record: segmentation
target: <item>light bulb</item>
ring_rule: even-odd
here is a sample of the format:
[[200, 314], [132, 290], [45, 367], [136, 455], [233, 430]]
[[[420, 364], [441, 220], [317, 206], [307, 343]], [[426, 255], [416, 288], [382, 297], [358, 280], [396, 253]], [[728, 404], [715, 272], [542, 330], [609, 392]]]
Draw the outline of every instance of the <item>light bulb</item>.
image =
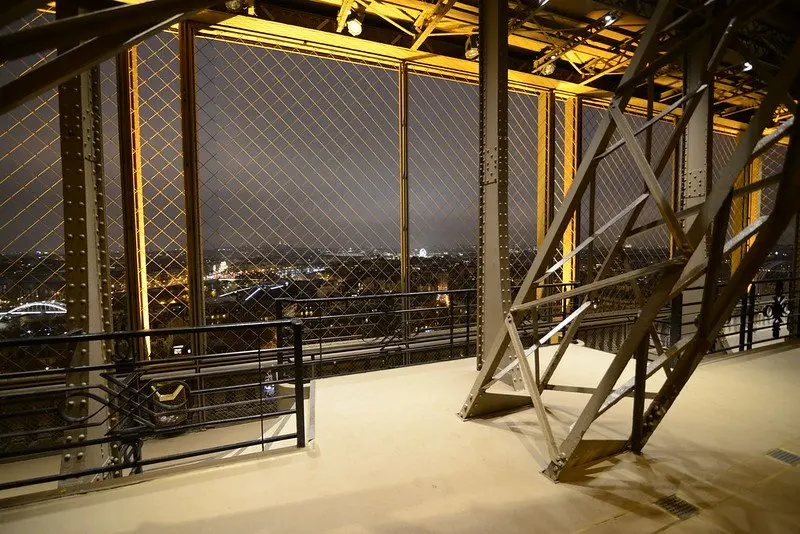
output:
[[358, 37], [362, 32], [362, 23], [357, 17], [353, 17], [348, 20], [346, 24], [348, 32], [351, 36]]

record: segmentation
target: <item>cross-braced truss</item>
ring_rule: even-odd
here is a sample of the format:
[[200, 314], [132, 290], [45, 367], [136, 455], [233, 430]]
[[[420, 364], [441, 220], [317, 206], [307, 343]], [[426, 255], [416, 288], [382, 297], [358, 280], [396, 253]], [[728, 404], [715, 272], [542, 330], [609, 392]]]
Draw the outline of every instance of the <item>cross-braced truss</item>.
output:
[[[788, 94], [800, 71], [800, 40], [794, 45], [777, 75], [768, 82], [769, 90], [724, 169], [711, 186], [702, 204], [676, 213], [657, 180], [670, 161], [708, 85], [701, 80], [712, 79], [735, 30], [763, 7], [747, 1], [733, 2], [686, 38], [669, 38], [675, 0], [661, 0], [604, 117], [584, 155], [574, 180], [505, 319], [505, 329], [498, 334], [485, 354], [485, 361], [459, 415], [466, 419], [533, 404], [541, 429], [545, 436], [550, 461], [544, 473], [556, 481], [566, 469], [631, 449], [639, 451], [663, 418], [730, 315], [739, 298], [797, 209], [797, 200], [800, 196], [800, 154], [793, 148], [796, 117], [792, 117], [768, 135], [763, 136], [779, 104], [795, 105]], [[651, 275], [659, 277], [654, 291], [646, 298], [636, 291], [640, 314], [565, 439], [558, 443], [551, 429], [541, 396], [600, 291], [611, 286], [636, 283], [639, 278]], [[616, 149], [628, 150], [642, 179], [642, 195], [562, 259], [555, 255], [562, 236], [574, 215], [584, 191], [596, 179], [594, 170], [601, 160]], [[635, 132], [623, 115], [634, 88], [663, 66], [686, 52], [693, 44], [710, 35], [720, 36], [705, 66], [704, 75], [688, 83], [683, 98]], [[750, 161], [785, 136], [791, 136], [783, 171], [763, 181], [763, 185], [779, 183], [774, 209], [731, 238], [727, 236], [732, 197], [745, 193], [733, 189], [737, 178]], [[653, 199], [676, 247], [672, 259], [612, 276], [611, 270], [648, 199]], [[540, 285], [593, 240], [619, 222], [623, 229], [591, 282], [568, 291], [543, 296]], [[660, 346], [652, 324], [665, 305], [705, 275], [696, 328], [668, 347]], [[613, 405], [633, 392], [634, 399], [633, 424], [629, 440], [591, 440], [583, 438], [592, 423]], [[562, 300], [572, 304], [571, 313], [526, 351], [517, 332], [522, 315]], [[649, 162], [636, 136], [682, 104], [683, 111], [661, 157]], [[554, 356], [542, 374], [532, 371], [526, 355], [538, 354], [539, 347], [560, 334], [561, 339]], [[505, 394], [486, 391], [507, 373], [518, 368], [528, 395]], [[720, 267], [731, 252], [739, 250], [742, 260], [724, 288], [717, 287]], [[647, 378], [663, 368], [668, 376], [645, 411], [645, 385]], [[630, 359], [637, 359], [634, 378], [614, 389]], [[656, 355], [648, 362], [648, 337], [653, 337]], [[513, 361], [502, 369], [499, 365], [508, 351]], [[608, 145], [615, 130], [622, 138], [615, 146]]]

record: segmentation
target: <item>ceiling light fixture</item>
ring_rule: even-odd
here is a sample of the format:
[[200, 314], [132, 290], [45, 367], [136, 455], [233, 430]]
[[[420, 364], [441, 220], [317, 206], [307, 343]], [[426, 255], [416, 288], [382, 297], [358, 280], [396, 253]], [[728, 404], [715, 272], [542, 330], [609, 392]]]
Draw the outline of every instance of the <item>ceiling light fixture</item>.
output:
[[748, 72], [752, 70], [753, 70], [753, 66], [751, 62], [747, 61], [746, 60], [743, 64], [743, 69], [742, 67], [743, 72]]
[[549, 76], [553, 74], [555, 72], [555, 68], [556, 68], [554, 63], [547, 63], [541, 70], [541, 74], [545, 76]]
[[363, 13], [362, 15], [358, 15], [351, 11], [346, 23], [346, 25], [348, 32], [351, 36], [357, 37], [361, 34], [363, 30], [363, 26], [362, 22], [363, 18]]
[[617, 19], [617, 18], [614, 14], [610, 13], [607, 13], [603, 18], [605, 28], [606, 27], [607, 27], [614, 23]]
[[467, 39], [465, 46], [465, 51], [464, 55], [466, 59], [471, 60], [476, 59], [479, 55], [479, 43], [477, 39], [473, 43], [473, 37], [471, 34]]

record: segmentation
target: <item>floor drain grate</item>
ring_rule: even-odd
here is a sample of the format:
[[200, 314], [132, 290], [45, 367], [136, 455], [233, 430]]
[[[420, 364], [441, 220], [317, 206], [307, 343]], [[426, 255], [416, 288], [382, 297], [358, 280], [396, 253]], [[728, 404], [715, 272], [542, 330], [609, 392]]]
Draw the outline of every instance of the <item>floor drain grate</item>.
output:
[[768, 452], [767, 455], [775, 459], [787, 464], [791, 466], [795, 466], [800, 465], [800, 456], [791, 452], [787, 451], [783, 449], [775, 449]]
[[663, 498], [662, 498], [655, 502], [656, 505], [681, 519], [686, 519], [695, 515], [699, 512], [699, 508], [681, 498], [674, 494]]

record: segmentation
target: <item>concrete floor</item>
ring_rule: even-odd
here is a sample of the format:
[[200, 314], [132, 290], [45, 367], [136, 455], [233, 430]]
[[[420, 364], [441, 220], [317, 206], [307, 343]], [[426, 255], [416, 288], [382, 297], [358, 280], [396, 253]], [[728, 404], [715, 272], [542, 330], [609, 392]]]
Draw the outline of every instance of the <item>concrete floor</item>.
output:
[[[158, 477], [142, 483], [0, 511], [1, 533], [149, 533], [167, 531], [177, 534], [275, 532], [380, 533], [489, 532], [513, 533], [602, 532], [800, 532], [800, 471], [765, 456], [766, 451], [780, 446], [800, 454], [800, 350], [781, 347], [703, 364], [640, 457], [628, 453], [573, 474], [568, 482], [554, 484], [538, 472], [544, 464], [544, 448], [532, 408], [499, 418], [462, 422], [455, 416], [475, 376], [474, 362], [464, 360], [318, 381], [316, 395], [316, 439], [305, 451], [283, 450], [231, 464]], [[554, 382], [584, 386], [596, 382], [609, 355], [581, 347], [570, 350]], [[555, 432], [564, 436], [587, 395], [547, 392], [544, 396]], [[618, 436], [626, 432], [630, 401], [626, 399], [596, 422], [593, 436]], [[651, 504], [657, 499], [675, 492], [702, 509], [694, 518], [681, 521]]]

